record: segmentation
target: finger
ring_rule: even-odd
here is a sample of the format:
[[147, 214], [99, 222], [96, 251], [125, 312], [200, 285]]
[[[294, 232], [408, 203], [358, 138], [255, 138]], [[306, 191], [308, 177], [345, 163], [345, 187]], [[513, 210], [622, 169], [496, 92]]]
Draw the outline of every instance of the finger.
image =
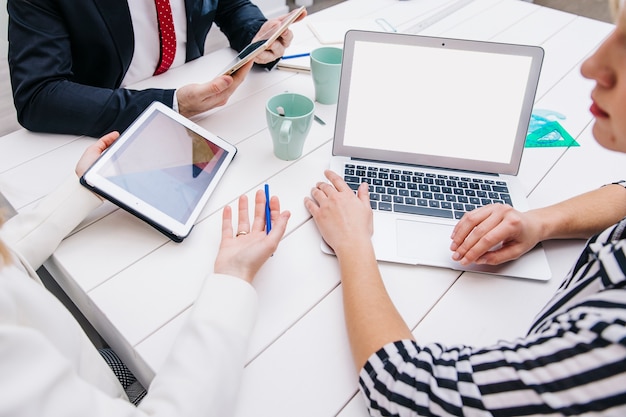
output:
[[234, 81], [233, 85], [229, 86], [230, 87], [235, 86], [235, 87], [242, 83], [245, 78], [250, 71], [254, 64], [254, 61], [251, 61], [245, 64], [232, 74], [231, 77]]
[[232, 210], [230, 206], [225, 206], [223, 210], [222, 221], [222, 240], [233, 237], [232, 220]]
[[[474, 262], [480, 257], [492, 250], [495, 246], [499, 244], [508, 236], [506, 227], [501, 224], [497, 227], [491, 229], [487, 232], [481, 232], [476, 234], [481, 236], [477, 239], [473, 239], [472, 237], [475, 233], [471, 233], [469, 238], [463, 244], [461, 248], [455, 252], [453, 259], [458, 258], [460, 263], [464, 265]], [[475, 241], [471, 244], [466, 245], [469, 239]]]
[[366, 203], [369, 207], [369, 200], [370, 202], [369, 195], [369, 184], [365, 183], [361, 183], [357, 191], [357, 195], [361, 202]]
[[248, 211], [248, 200], [246, 195], [242, 195], [239, 199], [238, 204], [238, 221], [237, 232], [250, 232], [249, 216]]
[[275, 244], [279, 244], [278, 243], [284, 234], [290, 217], [290, 211], [280, 212], [280, 202], [277, 196], [272, 196], [270, 200], [270, 209], [272, 221], [272, 229], [269, 235], [272, 239], [275, 239]]
[[313, 217], [316, 217], [319, 207], [317, 203], [312, 199], [308, 197], [304, 197], [304, 203], [305, 207]]
[[261, 65], [269, 63], [276, 60], [276, 59], [280, 58], [284, 55], [285, 47], [275, 42], [273, 47], [264, 51], [255, 58], [254, 62]]
[[474, 262], [478, 264], [494, 265], [498, 265], [504, 262], [512, 260], [517, 259], [527, 251], [519, 244], [514, 244], [512, 245], [505, 245], [501, 248], [493, 251], [489, 251], [477, 258]]
[[228, 89], [232, 85], [234, 81], [232, 76], [226, 75], [222, 75], [206, 83], [199, 85], [196, 92], [197, 92], [199, 96], [206, 98], [207, 97], [218, 95]]
[[324, 173], [325, 175], [333, 185], [337, 191], [351, 191], [352, 193], [352, 190], [343, 179], [343, 178], [336, 173], [331, 170], [325, 170]]
[[336, 192], [338, 192], [337, 191], [334, 186], [328, 183], [324, 182], [318, 182], [317, 185], [317, 189], [320, 191], [327, 197]]
[[288, 47], [291, 43], [294, 37], [294, 36], [293, 32], [289, 29], [287, 29], [280, 35], [274, 43], [279, 43], [283, 48]]
[[300, 21], [300, 20], [304, 19], [305, 16], [306, 18], [307, 12], [308, 11], [304, 10], [303, 11], [294, 22]]
[[476, 226], [478, 224], [486, 219], [490, 215], [492, 210], [490, 206], [486, 206], [474, 210], [465, 214], [455, 226], [451, 235], [451, 238], [458, 246], [463, 242]]
[[100, 151], [101, 152], [102, 152], [107, 148], [118, 138], [120, 134], [116, 131], [112, 131], [101, 138], [96, 142]]
[[265, 217], [265, 201], [266, 201], [264, 192], [261, 190], [257, 190], [255, 197], [255, 204], [253, 225], [251, 231], [264, 231], [266, 222]]

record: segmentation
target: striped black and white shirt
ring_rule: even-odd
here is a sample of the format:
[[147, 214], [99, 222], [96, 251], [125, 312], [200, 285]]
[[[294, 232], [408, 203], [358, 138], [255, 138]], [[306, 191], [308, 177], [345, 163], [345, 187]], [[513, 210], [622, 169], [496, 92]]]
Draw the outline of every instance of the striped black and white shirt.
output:
[[372, 416], [391, 415], [405, 416], [426, 415], [516, 416], [537, 415], [549, 416], [576, 415], [626, 416], [626, 218], [589, 240], [577, 263], [566, 277], [555, 295], [540, 313], [525, 338], [481, 348], [465, 346], [446, 347], [436, 344], [421, 346], [410, 339], [387, 344], [370, 358], [360, 373], [360, 384]]

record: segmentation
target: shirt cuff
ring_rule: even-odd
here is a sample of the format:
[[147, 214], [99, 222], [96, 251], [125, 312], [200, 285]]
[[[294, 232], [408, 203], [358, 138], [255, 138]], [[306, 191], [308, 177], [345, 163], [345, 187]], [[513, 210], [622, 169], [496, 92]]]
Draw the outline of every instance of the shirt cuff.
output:
[[179, 112], [177, 96], [177, 90], [174, 90], [172, 106], [172, 109], [178, 113]]

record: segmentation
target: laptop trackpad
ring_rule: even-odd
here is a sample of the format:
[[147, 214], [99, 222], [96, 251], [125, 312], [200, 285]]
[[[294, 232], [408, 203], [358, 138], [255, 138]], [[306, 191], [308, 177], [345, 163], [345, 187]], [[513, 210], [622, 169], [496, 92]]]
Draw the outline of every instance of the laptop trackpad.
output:
[[472, 264], [464, 267], [451, 259], [452, 253], [449, 248], [451, 241], [450, 236], [453, 229], [453, 225], [428, 223], [419, 221], [403, 220], [397, 220], [396, 224], [398, 240], [397, 254], [408, 263], [430, 266], [444, 267], [452, 269], [470, 271], [507, 276], [534, 279], [544, 281], [549, 280], [552, 275], [544, 249], [540, 244], [520, 258], [516, 260], [493, 266]]
[[396, 220], [397, 236], [397, 252], [400, 257], [411, 259], [417, 264], [437, 266], [454, 268], [458, 268], [459, 265], [451, 259], [452, 253], [449, 248], [451, 243], [450, 237], [454, 226], [447, 224], [429, 223], [421, 221], [401, 220]]

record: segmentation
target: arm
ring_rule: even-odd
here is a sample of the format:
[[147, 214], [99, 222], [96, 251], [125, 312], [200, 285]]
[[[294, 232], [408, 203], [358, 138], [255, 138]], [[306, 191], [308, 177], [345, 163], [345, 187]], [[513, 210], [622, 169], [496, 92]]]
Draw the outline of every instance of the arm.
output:
[[[9, 46], [9, 64], [14, 100], [19, 122], [29, 130], [55, 133], [82, 134], [98, 137], [112, 130], [123, 131], [154, 100], [172, 107], [174, 90], [149, 89], [140, 91], [117, 88], [132, 58], [132, 36], [130, 16], [116, 16], [119, 27], [110, 28], [93, 2], [78, 2], [38, 0], [32, 1], [8, 0], [9, 24], [8, 28]], [[118, 45], [127, 46], [120, 49]]]
[[[289, 212], [281, 212], [278, 199], [274, 196], [270, 202], [273, 227], [269, 234], [265, 234], [265, 197], [263, 191], [256, 194], [253, 224], [250, 228], [246, 197], [240, 197], [238, 230], [249, 231], [245, 236], [234, 237], [229, 206], [224, 211], [221, 243], [213, 273], [208, 276], [168, 356], [150, 385], [149, 392], [137, 408], [121, 398], [114, 398], [115, 387], [104, 387], [112, 375], [98, 374], [98, 366], [80, 368], [86, 362], [92, 362], [97, 354], [91, 344], [83, 350], [77, 348], [79, 327], [58, 302], [34, 282], [14, 274], [17, 270], [6, 266], [0, 270], [0, 336], [8, 342], [0, 344], [0, 370], [5, 375], [27, 375], [34, 379], [0, 378], [0, 389], [12, 395], [0, 403], [0, 415], [29, 416], [89, 415], [94, 416], [181, 416], [233, 416], [239, 383], [244, 366], [248, 340], [256, 318], [257, 295], [250, 282], [258, 270], [277, 248], [286, 228]], [[47, 336], [47, 331], [64, 342], [59, 345], [69, 348], [63, 350]], [[30, 316], [44, 316], [49, 320], [41, 330], [42, 320], [27, 320]], [[78, 375], [87, 368], [86, 375]]]
[[[42, 199], [33, 209], [29, 209], [19, 213], [13, 217], [0, 229], [0, 233], [4, 241], [35, 269], [42, 265], [45, 260], [51, 255], [60, 243], [85, 217], [89, 213], [103, 202], [100, 198], [82, 186], [76, 176], [72, 175], [62, 186]], [[110, 144], [120, 135], [116, 131], [105, 136], [88, 147], [76, 166], [76, 175], [81, 176], [85, 171]]]
[[[451, 256], [464, 265], [471, 263], [497, 264], [517, 258], [530, 250], [539, 242], [550, 239], [587, 238], [613, 224], [626, 216], [626, 191], [622, 185], [612, 184], [550, 206], [521, 213], [508, 206], [502, 205], [490, 205], [465, 214], [453, 231], [451, 249], [455, 253]], [[501, 242], [503, 246], [497, 250], [489, 251]]]
[[[614, 365], [626, 360], [626, 349], [623, 344], [602, 330], [605, 326], [612, 327], [620, 333], [625, 330], [620, 315], [589, 313], [589, 308], [584, 307], [563, 316], [553, 322], [545, 334], [530, 335], [524, 338], [485, 347], [454, 346], [448, 347], [437, 344], [421, 345], [407, 339], [389, 344], [372, 356], [360, 373], [360, 386], [372, 416], [389, 415], [405, 416], [424, 415], [584, 415], [596, 413], [600, 415], [622, 415], [623, 401], [614, 399], [623, 398], [624, 387], [615, 381], [626, 381], [623, 369]], [[617, 300], [622, 295], [614, 295], [612, 299]]]
[[181, 416], [193, 415], [204, 416], [228, 416], [233, 414], [236, 401], [236, 396], [243, 369], [248, 340], [256, 317], [256, 293], [250, 284], [261, 266], [276, 250], [284, 234], [289, 217], [289, 212], [281, 212], [279, 200], [274, 196], [270, 201], [273, 228], [268, 235], [265, 231], [265, 194], [260, 190], [256, 193], [253, 224], [249, 222], [247, 197], [243, 196], [239, 199], [238, 221], [237, 232], [248, 232], [244, 235], [236, 236], [232, 224], [232, 212], [228, 205], [223, 211], [222, 238], [214, 269], [216, 274], [208, 280], [192, 309], [191, 316], [178, 336], [172, 351], [165, 364], [151, 383], [149, 393], [138, 407], [143, 410], [152, 410], [162, 406], [160, 415]]
[[311, 193], [312, 198], [305, 198], [305, 205], [313, 217], [324, 239], [335, 251], [340, 265], [344, 302], [344, 311], [353, 358], [357, 369], [361, 368], [369, 357], [387, 343], [399, 340], [413, 338], [410, 331], [395, 308], [384, 287], [371, 243], [372, 227], [372, 214], [369, 202], [367, 184], [361, 184], [357, 196], [337, 174], [326, 170], [325, 174], [332, 184], [318, 183]]

